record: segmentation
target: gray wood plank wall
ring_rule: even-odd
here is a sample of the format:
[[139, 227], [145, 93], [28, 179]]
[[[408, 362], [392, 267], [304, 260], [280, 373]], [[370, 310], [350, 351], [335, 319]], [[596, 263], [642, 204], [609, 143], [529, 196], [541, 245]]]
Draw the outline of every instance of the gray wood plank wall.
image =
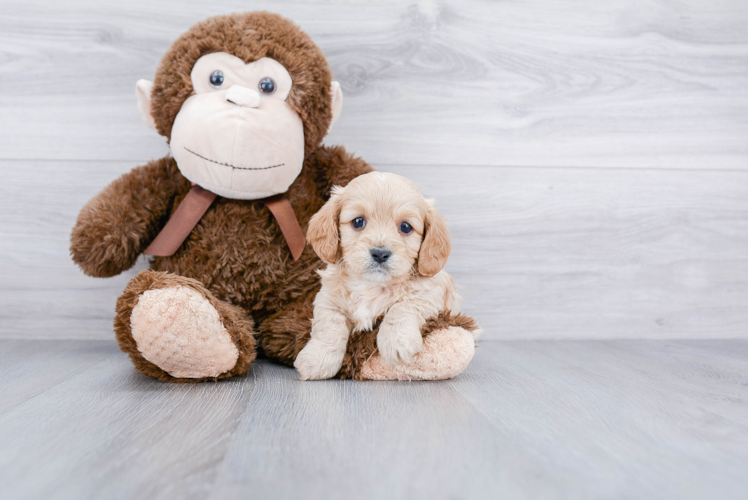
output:
[[454, 253], [448, 265], [467, 298], [466, 310], [480, 319], [488, 338], [711, 338], [748, 336], [748, 35], [748, 3], [743, 0], [479, 1], [343, 1], [169, 2], [162, 0], [121, 2], [28, 0], [21, 2], [1, 1], [0, 6], [0, 289], [0, 337], [43, 338], [111, 338], [111, 320], [115, 298], [138, 268], [112, 280], [96, 280], [83, 276], [69, 260], [67, 237], [80, 207], [109, 182], [134, 166], [167, 153], [165, 141], [142, 124], [134, 102], [134, 81], [152, 77], [158, 61], [173, 39], [195, 22], [214, 14], [254, 9], [270, 9], [296, 20], [321, 45], [345, 94], [343, 115], [326, 142], [343, 144], [380, 169], [402, 173], [420, 185], [452, 222]]

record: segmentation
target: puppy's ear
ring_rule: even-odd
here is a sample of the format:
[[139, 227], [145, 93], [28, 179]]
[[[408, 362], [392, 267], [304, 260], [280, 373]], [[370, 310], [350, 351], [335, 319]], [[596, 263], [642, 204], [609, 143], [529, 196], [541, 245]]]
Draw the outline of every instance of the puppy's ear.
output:
[[316, 214], [311, 218], [307, 233], [307, 238], [315, 251], [322, 260], [328, 264], [332, 264], [336, 263], [340, 256], [339, 227], [339, 216], [341, 208], [342, 199], [341, 195], [345, 189], [335, 185], [332, 190], [332, 194], [330, 198]]
[[424, 226], [424, 237], [419, 251], [417, 268], [419, 273], [425, 277], [429, 277], [433, 276], [442, 270], [446, 264], [448, 258], [451, 251], [451, 245], [449, 231], [446, 224], [446, 219], [435, 209], [433, 200], [427, 200], [429, 207]]

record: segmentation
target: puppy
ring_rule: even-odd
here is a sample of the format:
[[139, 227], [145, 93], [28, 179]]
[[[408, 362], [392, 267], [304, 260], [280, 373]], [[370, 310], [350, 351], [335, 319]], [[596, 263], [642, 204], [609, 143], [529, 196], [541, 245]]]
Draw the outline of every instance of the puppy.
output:
[[393, 365], [411, 362], [423, 346], [421, 328], [428, 319], [445, 310], [457, 313], [461, 300], [453, 280], [443, 269], [451, 250], [450, 238], [445, 219], [435, 209], [433, 200], [425, 199], [414, 184], [402, 176], [389, 173], [373, 172], [356, 178], [343, 188], [335, 186], [330, 199], [310, 221], [307, 237], [319, 257], [329, 265], [320, 273], [322, 287], [315, 299], [310, 341], [298, 355], [294, 365], [303, 380], [332, 378], [341, 369], [350, 333], [372, 329], [377, 319], [383, 316], [377, 338], [377, 347], [384, 361]]

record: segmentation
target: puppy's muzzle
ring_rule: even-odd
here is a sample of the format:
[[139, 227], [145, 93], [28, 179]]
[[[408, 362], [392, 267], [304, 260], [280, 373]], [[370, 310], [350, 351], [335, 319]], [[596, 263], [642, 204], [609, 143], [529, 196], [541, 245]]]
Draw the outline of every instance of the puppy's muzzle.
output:
[[392, 254], [392, 253], [389, 249], [382, 247], [373, 247], [370, 251], [371, 256], [374, 261], [375, 262], [380, 265], [385, 265], [387, 261]]

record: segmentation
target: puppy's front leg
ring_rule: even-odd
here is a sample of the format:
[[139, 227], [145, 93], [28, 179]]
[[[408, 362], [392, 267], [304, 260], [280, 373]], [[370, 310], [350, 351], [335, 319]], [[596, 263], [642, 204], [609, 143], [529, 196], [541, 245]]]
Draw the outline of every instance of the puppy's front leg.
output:
[[294, 363], [295, 367], [299, 373], [301, 380], [315, 380], [333, 378], [341, 368], [346, 350], [350, 329], [345, 316], [335, 309], [329, 307], [325, 302], [323, 297], [317, 296], [323, 301], [315, 301], [314, 316], [312, 323], [311, 337], [309, 342], [299, 353]]
[[424, 322], [420, 310], [407, 302], [399, 302], [389, 309], [380, 325], [377, 337], [377, 344], [381, 357], [388, 363], [394, 365], [411, 362], [414, 356], [423, 349], [423, 342], [420, 328]]

